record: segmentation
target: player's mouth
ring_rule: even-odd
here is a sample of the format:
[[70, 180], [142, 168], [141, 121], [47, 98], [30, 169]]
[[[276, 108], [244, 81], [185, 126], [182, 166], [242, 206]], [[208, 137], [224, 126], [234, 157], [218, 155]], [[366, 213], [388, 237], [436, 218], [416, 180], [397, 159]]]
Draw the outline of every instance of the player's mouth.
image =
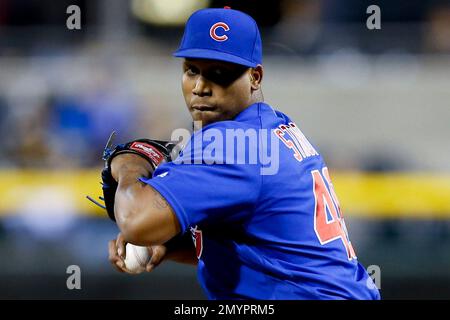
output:
[[217, 108], [213, 106], [205, 105], [194, 105], [193, 104], [192, 109], [195, 110], [202, 112], [213, 112], [213, 111], [217, 110]]

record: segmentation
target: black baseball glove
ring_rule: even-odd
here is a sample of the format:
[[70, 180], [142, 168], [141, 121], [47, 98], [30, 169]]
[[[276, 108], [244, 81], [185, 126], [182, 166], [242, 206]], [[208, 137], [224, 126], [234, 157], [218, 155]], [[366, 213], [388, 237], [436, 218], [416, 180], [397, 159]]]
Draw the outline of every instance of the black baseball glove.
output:
[[140, 139], [131, 141], [127, 143], [117, 145], [113, 148], [113, 139], [116, 132], [112, 132], [105, 147], [102, 158], [105, 162], [105, 165], [101, 173], [103, 196], [99, 199], [104, 201], [104, 206], [100, 203], [88, 196], [86, 197], [94, 203], [107, 211], [109, 217], [115, 222], [114, 208], [115, 196], [118, 184], [111, 175], [111, 162], [118, 154], [130, 153], [138, 155], [144, 158], [151, 164], [154, 170], [161, 163], [171, 161], [171, 153], [176, 144], [175, 142], [149, 139]]

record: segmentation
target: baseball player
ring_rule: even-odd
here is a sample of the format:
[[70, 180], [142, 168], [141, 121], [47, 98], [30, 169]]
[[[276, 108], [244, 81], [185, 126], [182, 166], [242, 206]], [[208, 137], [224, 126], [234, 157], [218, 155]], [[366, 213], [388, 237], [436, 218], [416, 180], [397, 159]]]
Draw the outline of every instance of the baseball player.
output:
[[[359, 263], [348, 235], [343, 216], [324, 160], [293, 120], [264, 102], [261, 87], [263, 76], [261, 37], [256, 23], [250, 16], [237, 10], [225, 9], [203, 9], [193, 13], [187, 22], [181, 44], [173, 56], [183, 58], [182, 90], [188, 110], [196, 124], [194, 132], [184, 148], [172, 162], [169, 157], [170, 149], [164, 142], [142, 139], [107, 150], [105, 158], [107, 163], [102, 175], [106, 207], [111, 218], [116, 221], [120, 231], [118, 237], [109, 244], [110, 261], [121, 271], [127, 271], [123, 260], [126, 243], [148, 246], [154, 255], [147, 267], [148, 272], [166, 258], [197, 265], [199, 282], [210, 299], [380, 299], [379, 293], [366, 271]], [[246, 142], [236, 146], [236, 142], [243, 133]]]

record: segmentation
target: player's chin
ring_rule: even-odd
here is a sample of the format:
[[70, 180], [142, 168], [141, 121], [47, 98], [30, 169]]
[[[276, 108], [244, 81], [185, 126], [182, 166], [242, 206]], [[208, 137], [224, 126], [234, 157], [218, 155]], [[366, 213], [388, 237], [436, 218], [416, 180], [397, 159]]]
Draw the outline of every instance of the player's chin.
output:
[[222, 119], [222, 115], [217, 111], [201, 111], [193, 109], [191, 112], [192, 119], [196, 122], [201, 122], [201, 126], [203, 127], [215, 122], [224, 120]]

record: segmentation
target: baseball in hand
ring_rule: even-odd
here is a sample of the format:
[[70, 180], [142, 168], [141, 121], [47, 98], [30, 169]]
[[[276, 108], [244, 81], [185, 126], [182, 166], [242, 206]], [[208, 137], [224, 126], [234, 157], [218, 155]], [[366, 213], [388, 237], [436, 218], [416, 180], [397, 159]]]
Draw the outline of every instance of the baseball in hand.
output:
[[148, 251], [147, 247], [143, 246], [137, 246], [127, 242], [126, 247], [126, 257], [124, 261], [126, 267], [130, 272], [138, 274], [144, 271], [147, 265], [151, 258]]

